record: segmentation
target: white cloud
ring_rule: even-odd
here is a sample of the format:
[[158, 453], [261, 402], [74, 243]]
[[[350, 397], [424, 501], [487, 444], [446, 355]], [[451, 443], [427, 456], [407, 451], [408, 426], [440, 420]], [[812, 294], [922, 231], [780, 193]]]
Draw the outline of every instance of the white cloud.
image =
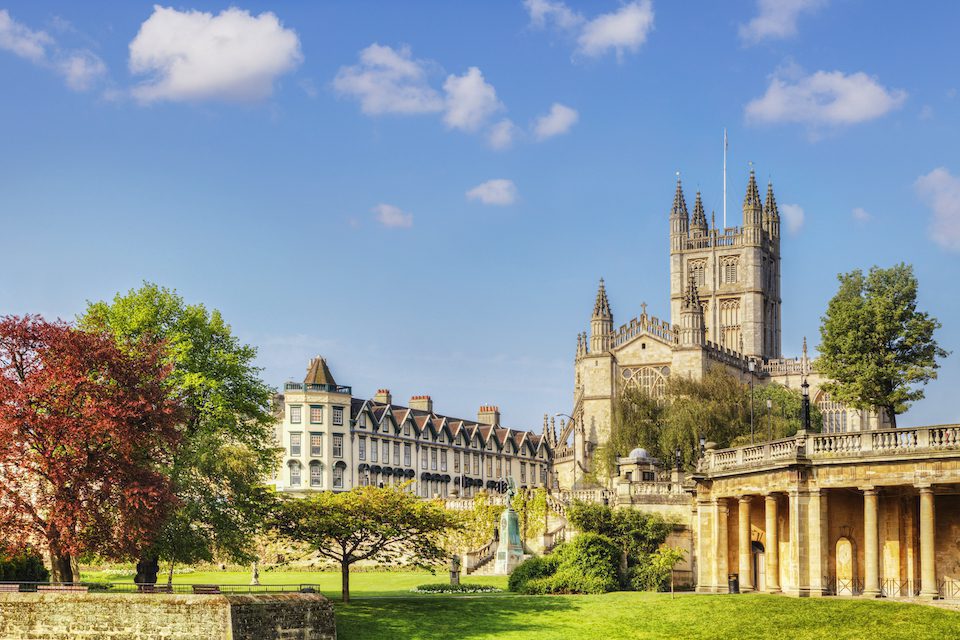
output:
[[578, 120], [579, 116], [577, 110], [558, 103], [554, 103], [548, 114], [538, 117], [534, 124], [534, 135], [539, 140], [544, 140], [551, 137], [567, 133]]
[[428, 83], [425, 63], [413, 59], [410, 47], [402, 47], [398, 50], [374, 43], [360, 52], [360, 64], [340, 68], [333, 82], [334, 89], [342, 95], [359, 99], [363, 113], [377, 115], [389, 113], [404, 114], [414, 114], [438, 112], [444, 109], [443, 98]]
[[870, 213], [861, 207], [857, 207], [852, 210], [852, 215], [855, 220], [859, 222], [865, 222], [869, 221], [872, 217]]
[[183, 11], [155, 5], [153, 14], [145, 21], [129, 46], [129, 67], [132, 74], [149, 76], [148, 80], [133, 89], [132, 93], [140, 102], [148, 103], [161, 100], [180, 101], [222, 100], [229, 101], [254, 101], [269, 97], [273, 93], [275, 79], [296, 67], [303, 60], [299, 39], [295, 31], [283, 27], [275, 14], [266, 11], [255, 17], [245, 10], [230, 7], [216, 15], [193, 10]]
[[381, 203], [375, 206], [372, 210], [375, 214], [376, 220], [382, 225], [389, 228], [409, 228], [413, 226], [413, 214], [406, 213], [396, 206]]
[[517, 197], [517, 190], [515, 185], [510, 179], [494, 179], [485, 182], [473, 188], [466, 192], [466, 197], [471, 200], [477, 200], [486, 205], [506, 206], [514, 203]]
[[502, 150], [510, 147], [518, 133], [516, 125], [509, 119], [503, 119], [490, 127], [487, 136], [488, 143], [493, 149]]
[[106, 66], [100, 58], [88, 51], [76, 51], [57, 62], [57, 69], [64, 78], [70, 88], [79, 91], [84, 91], [89, 89], [107, 73]]
[[812, 74], [789, 80], [779, 73], [773, 75], [765, 95], [748, 103], [745, 110], [747, 121], [757, 123], [800, 123], [814, 127], [851, 125], [878, 118], [902, 106], [908, 95], [902, 90], [885, 88], [874, 79], [862, 72], [847, 75], [839, 71], [818, 71]]
[[562, 29], [573, 29], [584, 22], [584, 17], [571, 9], [563, 2], [547, 0], [524, 0], [524, 5], [530, 16], [531, 23], [534, 27], [543, 28], [551, 23]]
[[6, 10], [0, 10], [0, 49], [8, 51], [41, 67], [50, 69], [62, 76], [70, 88], [77, 91], [85, 91], [106, 75], [106, 66], [98, 56], [85, 49], [60, 49], [53, 37], [42, 31], [35, 31], [13, 19]]
[[0, 48], [35, 63], [40, 64], [45, 63], [47, 56], [47, 47], [53, 44], [54, 40], [46, 33], [42, 31], [34, 31], [13, 19], [7, 10], [0, 9]]
[[604, 54], [610, 50], [615, 50], [619, 59], [625, 51], [636, 52], [645, 41], [653, 27], [654, 17], [651, 0], [639, 0], [624, 5], [617, 11], [599, 16], [589, 21], [583, 28], [578, 38], [578, 52], [589, 57], [596, 57]]
[[929, 173], [918, 178], [914, 185], [917, 192], [921, 198], [933, 211], [933, 218], [930, 228], [930, 236], [939, 246], [952, 251], [960, 251], [960, 177], [953, 176], [945, 167], [939, 167]]
[[826, 0], [757, 0], [758, 14], [746, 24], [740, 25], [739, 36], [746, 44], [753, 44], [768, 39], [781, 39], [795, 36], [797, 32], [797, 22], [800, 14], [805, 12], [809, 13], [813, 12], [826, 4]]
[[786, 220], [788, 230], [792, 233], [796, 233], [803, 226], [805, 219], [805, 214], [803, 209], [801, 206], [794, 204], [783, 204], [779, 207]]
[[446, 109], [443, 120], [448, 127], [472, 132], [478, 130], [493, 114], [505, 108], [497, 98], [495, 88], [484, 80], [482, 73], [477, 67], [470, 67], [463, 76], [449, 75], [444, 84], [444, 90], [446, 94]]

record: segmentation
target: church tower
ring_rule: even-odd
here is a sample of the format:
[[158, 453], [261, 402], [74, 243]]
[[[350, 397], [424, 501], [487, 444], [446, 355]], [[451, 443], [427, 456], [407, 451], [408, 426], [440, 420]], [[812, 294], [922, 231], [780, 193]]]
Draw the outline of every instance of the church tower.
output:
[[681, 186], [678, 182], [670, 217], [671, 323], [682, 328], [686, 294], [690, 281], [695, 284], [698, 292], [706, 341], [749, 357], [768, 359], [781, 357], [780, 310], [780, 220], [772, 185], [768, 185], [766, 204], [762, 201], [754, 173], [751, 169], [742, 209], [743, 226], [720, 229], [708, 227], [701, 195], [697, 194], [692, 222], [688, 218]]
[[599, 354], [610, 350], [612, 346], [613, 330], [613, 317], [605, 289], [604, 282], [601, 277], [591, 320], [590, 353]]

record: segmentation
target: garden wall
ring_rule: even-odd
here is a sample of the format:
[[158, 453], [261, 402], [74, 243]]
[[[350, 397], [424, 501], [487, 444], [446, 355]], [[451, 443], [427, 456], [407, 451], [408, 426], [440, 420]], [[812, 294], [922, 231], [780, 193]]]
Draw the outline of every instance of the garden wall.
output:
[[142, 594], [0, 593], [0, 637], [4, 640], [74, 640], [78, 638], [112, 640], [266, 640], [336, 640], [334, 613], [329, 601], [319, 594], [194, 595]]

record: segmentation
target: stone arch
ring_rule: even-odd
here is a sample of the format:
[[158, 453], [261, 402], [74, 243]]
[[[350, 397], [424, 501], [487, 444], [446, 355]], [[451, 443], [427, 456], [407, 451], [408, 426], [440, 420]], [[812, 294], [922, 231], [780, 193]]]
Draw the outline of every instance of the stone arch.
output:
[[856, 595], [858, 591], [856, 584], [856, 547], [854, 542], [850, 537], [842, 536], [837, 540], [835, 555], [836, 562], [835, 567], [836, 595]]

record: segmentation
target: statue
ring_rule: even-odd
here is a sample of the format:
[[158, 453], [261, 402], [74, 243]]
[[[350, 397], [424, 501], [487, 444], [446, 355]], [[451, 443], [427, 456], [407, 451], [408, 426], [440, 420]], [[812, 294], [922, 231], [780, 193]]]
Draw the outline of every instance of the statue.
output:
[[501, 515], [499, 527], [499, 543], [497, 548], [495, 566], [495, 574], [509, 574], [525, 558], [519, 528], [519, 520], [517, 514], [512, 507], [512, 501], [516, 491], [516, 484], [511, 476], [507, 481], [507, 507]]
[[461, 561], [459, 555], [454, 554], [451, 558], [450, 569], [450, 585], [460, 585], [460, 575]]

